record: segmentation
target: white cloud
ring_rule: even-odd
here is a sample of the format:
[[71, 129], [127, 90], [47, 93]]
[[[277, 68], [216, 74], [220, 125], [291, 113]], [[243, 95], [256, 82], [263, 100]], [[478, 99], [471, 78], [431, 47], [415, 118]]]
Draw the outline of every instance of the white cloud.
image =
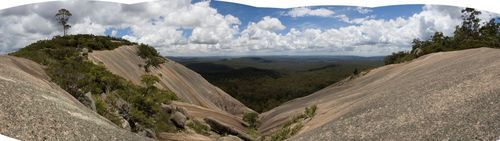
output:
[[312, 9], [305, 7], [297, 7], [299, 8], [294, 8], [288, 11], [285, 15], [293, 17], [297, 17], [312, 16], [327, 17], [332, 16], [335, 12], [331, 10], [324, 8]]
[[311, 52], [314, 54], [361, 55], [384, 55], [396, 51], [409, 49], [412, 39], [416, 38], [427, 39], [436, 31], [442, 31], [447, 35], [451, 35], [456, 25], [461, 24], [460, 13], [461, 8], [444, 6], [424, 6], [422, 12], [406, 17], [401, 17], [393, 19], [377, 19], [373, 16], [367, 16], [363, 18], [357, 18], [351, 19], [345, 15], [339, 15], [335, 17], [352, 24], [348, 26], [323, 30], [315, 29], [306, 29], [302, 30], [292, 29], [288, 33], [283, 35], [278, 33], [250, 26], [243, 31], [238, 41], [238, 46], [247, 46], [247, 50], [255, 52], [266, 50], [267, 51], [286, 52], [284, 53], [296, 52], [304, 54]]
[[[237, 17], [221, 14], [206, 2], [193, 3], [189, 0], [171, 0], [133, 5], [126, 5], [111, 3], [80, 1], [55, 2], [23, 6], [0, 11], [0, 53], [6, 53], [23, 47], [32, 42], [61, 34], [61, 29], [54, 20], [55, 9], [67, 8], [74, 14], [70, 21], [71, 27], [70, 34], [87, 33], [101, 35], [105, 34], [106, 29], [113, 29], [110, 34], [117, 35], [116, 29], [130, 29], [131, 34], [122, 37], [132, 41], [150, 44], [156, 48], [164, 55], [233, 55], [266, 54], [312, 54], [335, 55], [384, 55], [396, 51], [409, 49], [411, 40], [415, 38], [427, 39], [436, 31], [441, 31], [448, 35], [452, 35], [455, 25], [460, 24], [461, 8], [444, 6], [424, 6], [421, 12], [405, 17], [390, 19], [378, 19], [372, 15], [361, 18], [351, 18], [345, 15], [334, 15], [333, 11], [322, 8], [318, 9], [300, 8], [291, 9], [286, 15], [294, 17], [313, 16], [334, 17], [351, 25], [336, 28], [326, 29], [309, 28], [284, 30], [287, 28], [278, 18], [266, 16], [256, 22], [242, 23]], [[481, 19], [488, 19], [497, 15], [482, 12]], [[241, 24], [247, 25], [245, 29], [240, 29]]]
[[266, 16], [267, 17], [263, 17], [263, 19], [257, 23], [250, 23], [249, 25], [251, 29], [254, 25], [257, 28], [265, 30], [273, 31], [282, 30], [286, 28], [281, 22], [279, 19]]
[[356, 7], [356, 11], [359, 13], [364, 14], [366, 14], [374, 11], [370, 9], [365, 7]]

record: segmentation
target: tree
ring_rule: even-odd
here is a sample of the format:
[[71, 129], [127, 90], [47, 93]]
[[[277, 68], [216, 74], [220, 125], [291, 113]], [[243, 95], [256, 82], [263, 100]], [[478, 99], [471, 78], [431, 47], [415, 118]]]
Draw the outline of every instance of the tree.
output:
[[359, 73], [359, 71], [356, 67], [353, 72], [353, 75], [358, 75]]
[[461, 26], [457, 26], [455, 33], [455, 37], [459, 40], [468, 39], [472, 38], [473, 39], [477, 39], [479, 36], [480, 21], [482, 21], [477, 17], [482, 13], [479, 11], [477, 11], [473, 8], [466, 8], [461, 11], [462, 13], [462, 17], [463, 21]]
[[60, 9], [59, 11], [58, 9], [58, 13], [55, 16], [57, 20], [57, 21], [63, 28], [63, 35], [66, 36], [67, 32], [68, 29], [72, 27], [69, 24], [68, 26], [68, 22], [69, 18], [73, 15], [66, 9]]

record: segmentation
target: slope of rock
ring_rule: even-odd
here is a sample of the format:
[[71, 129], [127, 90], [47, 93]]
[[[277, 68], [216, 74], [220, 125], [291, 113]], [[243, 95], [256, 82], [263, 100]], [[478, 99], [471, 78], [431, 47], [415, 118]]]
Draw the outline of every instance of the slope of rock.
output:
[[459, 51], [434, 53], [427, 55], [406, 63], [390, 65], [371, 70], [366, 74], [339, 84], [335, 84], [308, 96], [291, 101], [260, 115], [262, 123], [258, 130], [264, 134], [268, 134], [281, 126], [292, 116], [302, 113], [305, 107], [312, 105], [317, 105], [318, 109], [315, 116], [308, 122], [304, 126], [298, 134], [291, 138], [291, 140], [433, 140], [437, 139], [456, 140], [494, 140], [500, 138], [500, 49], [479, 48]]
[[57, 85], [49, 81], [49, 77], [44, 72], [43, 68], [36, 63], [29, 60], [10, 56], [0, 56], [0, 102], [0, 134], [23, 140], [135, 140], [149, 140], [148, 138], [142, 137], [122, 129], [116, 126], [108, 120], [87, 108], [66, 92]]
[[[161, 78], [160, 82], [158, 85], [159, 88], [167, 88], [172, 91], [185, 102], [215, 110], [224, 111], [234, 115], [242, 115], [243, 113], [253, 111], [220, 89], [211, 84], [200, 75], [193, 71], [173, 61], [169, 60], [165, 63], [160, 65], [160, 67], [151, 69], [151, 74], [155, 74]], [[136, 84], [141, 85], [140, 77], [147, 73], [142, 66], [145, 65], [145, 60], [138, 56], [137, 55], [137, 46], [123, 46], [113, 50], [99, 51], [95, 51], [89, 54], [90, 59], [97, 63], [101, 63], [111, 72], [131, 81]]]

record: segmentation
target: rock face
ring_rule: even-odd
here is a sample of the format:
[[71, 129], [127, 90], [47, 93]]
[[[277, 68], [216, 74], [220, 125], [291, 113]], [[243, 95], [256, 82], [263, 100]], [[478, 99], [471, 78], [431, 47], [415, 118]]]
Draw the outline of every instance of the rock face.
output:
[[291, 101], [260, 115], [262, 123], [259, 130], [266, 134], [284, 124], [291, 115], [302, 113], [305, 107], [312, 105], [319, 106], [315, 115], [292, 140], [309, 140], [313, 141], [320, 140], [497, 140], [500, 136], [500, 49], [479, 48], [459, 51], [436, 53], [422, 56], [415, 60], [400, 64], [389, 65], [372, 70], [366, 74], [340, 84], [333, 85], [311, 95]]
[[[220, 122], [224, 125], [225, 128], [229, 128], [232, 131], [239, 133], [248, 133], [248, 129], [244, 126], [243, 127], [244, 122], [241, 118], [230, 114], [226, 112], [222, 112], [218, 110], [214, 110], [199, 106], [187, 103], [179, 102], [175, 101], [171, 103], [171, 107], [175, 107], [175, 109], [184, 109], [186, 112], [185, 116], [186, 115], [193, 118], [190, 119], [201, 119], [210, 118]], [[210, 128], [212, 128], [211, 125]]]
[[14, 138], [25, 140], [134, 140], [151, 140], [119, 128], [109, 121], [86, 107], [80, 103], [57, 85], [49, 81], [49, 77], [44, 72], [41, 66], [29, 60], [10, 56], [0, 56], [0, 134]]
[[[171, 90], [184, 101], [188, 103], [219, 111], [227, 112], [233, 115], [240, 116], [247, 112], [251, 112], [253, 111], [220, 89], [211, 84], [200, 75], [193, 71], [173, 61], [169, 60], [165, 63], [160, 65], [160, 67], [150, 69], [151, 73], [159, 76], [160, 81], [157, 85], [158, 88], [167, 88]], [[141, 76], [147, 73], [142, 66], [145, 64], [145, 60], [137, 56], [137, 46], [123, 46], [113, 50], [99, 51], [95, 51], [89, 54], [89, 59], [98, 64], [102, 64], [110, 71], [136, 84], [141, 85]]]
[[228, 125], [225, 124], [225, 123], [213, 118], [209, 117], [208, 117], [203, 120], [210, 126], [211, 130], [218, 133], [222, 135], [226, 134], [233, 135], [234, 135], [244, 140], [249, 141], [253, 140], [249, 135], [243, 132], [241, 132], [232, 128]]

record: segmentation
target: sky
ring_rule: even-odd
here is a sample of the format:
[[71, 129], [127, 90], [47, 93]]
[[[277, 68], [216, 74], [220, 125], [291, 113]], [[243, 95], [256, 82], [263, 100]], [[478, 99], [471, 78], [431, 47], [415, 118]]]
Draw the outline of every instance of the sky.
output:
[[[0, 11], [0, 54], [10, 53], [41, 39], [49, 39], [57, 35], [61, 35], [62, 31], [54, 17], [58, 9], [66, 8], [73, 14], [68, 23], [73, 27], [69, 30], [69, 34], [83, 34], [106, 35], [123, 38], [135, 42], [148, 44], [156, 48], [162, 55], [169, 56], [248, 56], [271, 55], [337, 55], [378, 56], [387, 55], [395, 51], [409, 50], [413, 39], [428, 39], [434, 32], [439, 31], [449, 36], [453, 35], [454, 27], [461, 23], [461, 8], [457, 7], [434, 5], [404, 5], [370, 8], [347, 6], [326, 6], [300, 7], [287, 9], [259, 8], [243, 5], [218, 1], [182, 0], [164, 0], [130, 5], [106, 2], [69, 0], [71, 1], [41, 3], [21, 6], [7, 9]], [[498, 17], [498, 14], [482, 11], [481, 19], [485, 20]]]

